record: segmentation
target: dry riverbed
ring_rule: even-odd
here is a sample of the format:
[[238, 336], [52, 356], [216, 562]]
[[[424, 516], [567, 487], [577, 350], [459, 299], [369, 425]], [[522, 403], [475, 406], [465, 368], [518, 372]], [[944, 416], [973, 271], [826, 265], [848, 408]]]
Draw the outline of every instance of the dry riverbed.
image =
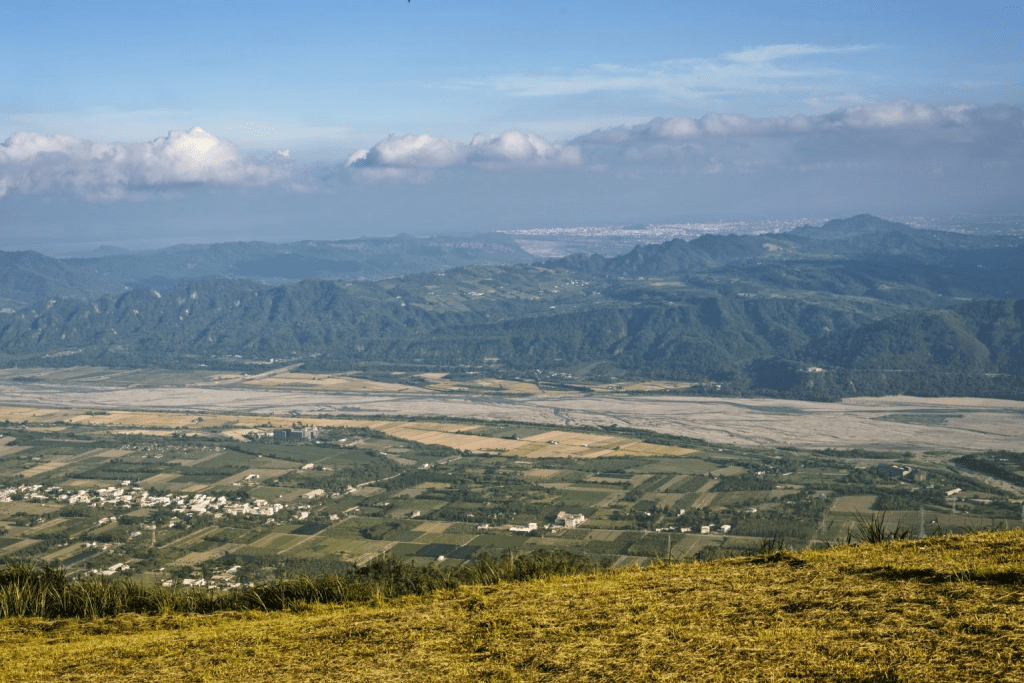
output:
[[205, 376], [160, 373], [158, 381], [142, 381], [136, 373], [128, 383], [114, 371], [100, 377], [67, 371], [42, 370], [25, 381], [31, 371], [23, 369], [0, 370], [0, 405], [79, 409], [208, 412], [287, 416], [366, 415], [438, 416], [479, 420], [509, 420], [571, 426], [620, 425], [700, 438], [717, 443], [740, 445], [892, 449], [921, 451], [1024, 450], [1024, 402], [968, 398], [881, 397], [848, 399], [838, 404], [766, 399], [709, 398], [605, 393], [549, 392], [517, 396], [488, 393], [437, 391], [376, 382], [364, 384], [359, 390], [314, 388], [270, 388], [240, 376], [222, 384]]

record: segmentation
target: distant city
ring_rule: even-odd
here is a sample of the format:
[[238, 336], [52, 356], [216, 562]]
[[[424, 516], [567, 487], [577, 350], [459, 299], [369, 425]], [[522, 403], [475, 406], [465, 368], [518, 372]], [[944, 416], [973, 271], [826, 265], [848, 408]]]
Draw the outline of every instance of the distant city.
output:
[[[691, 240], [705, 234], [730, 234], [743, 235], [784, 233], [803, 225], [821, 225], [829, 219], [821, 217], [800, 217], [800, 218], [642, 224], [628, 225], [593, 225], [505, 230], [497, 231], [514, 237], [521, 248], [535, 256], [543, 258], [560, 257], [583, 251], [607, 256], [623, 253], [638, 244], [654, 244], [676, 239]], [[1024, 234], [1024, 215], [956, 214], [952, 215], [936, 215], [886, 216], [884, 218], [922, 229], [941, 230], [966, 234]]]

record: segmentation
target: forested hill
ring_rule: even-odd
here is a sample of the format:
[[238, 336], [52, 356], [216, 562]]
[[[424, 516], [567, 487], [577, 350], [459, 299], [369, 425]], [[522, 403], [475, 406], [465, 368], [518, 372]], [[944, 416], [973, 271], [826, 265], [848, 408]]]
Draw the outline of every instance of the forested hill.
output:
[[[572, 258], [531, 265], [477, 266], [371, 282], [308, 280], [273, 287], [243, 280], [212, 279], [138, 289], [89, 301], [59, 298], [0, 317], [0, 360], [7, 364], [101, 364], [119, 366], [238, 366], [257, 361], [300, 362], [318, 370], [437, 370], [582, 383], [634, 377], [691, 380], [699, 391], [830, 399], [845, 395], [896, 393], [980, 395], [1024, 398], [1024, 283], [1019, 268], [1009, 267], [1007, 255], [1021, 249], [1020, 241], [997, 246], [955, 235], [929, 233], [867, 221], [883, 228], [873, 231], [837, 222], [787, 235], [714, 237], [642, 247], [616, 258]], [[813, 257], [820, 244], [855, 239], [864, 248], [846, 259], [840, 250]], [[895, 233], [907, 233], [902, 253], [883, 250]]]

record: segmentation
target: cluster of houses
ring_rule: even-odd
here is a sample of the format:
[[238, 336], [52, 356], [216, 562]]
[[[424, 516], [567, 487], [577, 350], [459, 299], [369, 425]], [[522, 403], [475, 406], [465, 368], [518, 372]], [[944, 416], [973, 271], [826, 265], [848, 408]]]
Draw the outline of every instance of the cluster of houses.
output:
[[116, 574], [130, 570], [130, 565], [123, 563], [117, 563], [105, 569], [95, 569], [90, 573], [102, 576], [112, 576]]
[[[554, 523], [546, 525], [544, 529], [553, 530], [562, 528], [569, 529], [573, 529], [586, 521], [586, 517], [582, 514], [568, 513], [564, 511], [560, 511], [557, 515]], [[531, 522], [525, 525], [511, 525], [507, 528], [510, 532], [529, 533], [536, 531], [539, 525], [535, 522]], [[490, 525], [481, 525], [477, 529], [486, 529]]]
[[[202, 578], [184, 578], [180, 580], [180, 585], [187, 587], [214, 589], [230, 589], [242, 587], [242, 584], [237, 578], [237, 573], [241, 569], [241, 565], [236, 565], [212, 576], [208, 579]], [[168, 579], [161, 582], [162, 587], [172, 587], [176, 583], [174, 579]]]
[[[262, 499], [243, 502], [231, 501], [224, 496], [215, 497], [204, 494], [173, 494], [154, 496], [144, 489], [130, 486], [130, 481], [123, 481], [119, 487], [112, 486], [93, 490], [66, 491], [59, 487], [53, 486], [43, 489], [41, 485], [25, 485], [0, 489], [0, 502], [10, 502], [17, 498], [37, 502], [54, 501], [75, 505], [88, 505], [93, 508], [109, 506], [127, 508], [137, 507], [150, 508], [171, 508], [174, 513], [248, 515], [272, 517], [287, 506], [281, 503], [271, 503]], [[313, 498], [324, 494], [321, 489], [311, 495], [306, 494], [306, 498]]]
[[23, 485], [15, 487], [0, 488], [0, 502], [11, 502], [18, 498], [28, 500], [48, 500], [48, 497], [40, 492], [41, 485]]

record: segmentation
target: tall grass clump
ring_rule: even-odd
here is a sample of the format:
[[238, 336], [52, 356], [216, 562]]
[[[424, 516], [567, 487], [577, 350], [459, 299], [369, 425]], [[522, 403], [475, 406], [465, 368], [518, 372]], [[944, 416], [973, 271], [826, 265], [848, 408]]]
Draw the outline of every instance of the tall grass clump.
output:
[[561, 551], [542, 550], [518, 556], [511, 553], [497, 559], [485, 554], [470, 563], [455, 570], [443, 569], [436, 565], [417, 566], [388, 554], [379, 556], [366, 565], [353, 568], [346, 573], [291, 577], [249, 587], [229, 590], [214, 590], [192, 587], [166, 587], [145, 583], [130, 577], [89, 577], [70, 579], [63, 568], [23, 563], [11, 563], [0, 566], [0, 618], [22, 617], [61, 618], [100, 618], [126, 613], [152, 614], [173, 613], [198, 614], [229, 610], [256, 610], [265, 611], [298, 610], [318, 604], [370, 603], [410, 595], [422, 595], [467, 584], [491, 584], [503, 581], [522, 581], [545, 576], [598, 572], [602, 567], [589, 558]]
[[850, 544], [857, 543], [880, 543], [897, 540], [904, 540], [910, 538], [911, 530], [903, 525], [901, 519], [891, 530], [886, 524], [885, 519], [886, 513], [883, 511], [866, 518], [856, 513], [855, 517], [856, 527], [848, 532], [846, 542]]

